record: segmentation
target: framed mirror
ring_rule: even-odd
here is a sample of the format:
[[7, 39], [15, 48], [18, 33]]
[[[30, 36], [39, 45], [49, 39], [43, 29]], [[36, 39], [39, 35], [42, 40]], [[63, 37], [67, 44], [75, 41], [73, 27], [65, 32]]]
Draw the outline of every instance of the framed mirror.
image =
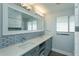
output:
[[43, 18], [39, 16], [29, 12], [20, 7], [21, 6], [13, 5], [12, 6], [10, 5], [4, 4], [3, 7], [3, 33], [4, 35], [13, 34], [25, 33], [34, 32], [43, 31], [44, 27], [44, 23]]

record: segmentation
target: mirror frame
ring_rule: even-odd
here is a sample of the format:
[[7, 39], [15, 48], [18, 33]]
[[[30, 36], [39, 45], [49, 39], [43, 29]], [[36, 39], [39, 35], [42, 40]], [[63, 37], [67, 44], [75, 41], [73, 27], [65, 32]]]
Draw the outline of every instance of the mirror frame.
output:
[[[37, 32], [44, 31], [44, 18], [38, 15], [33, 12], [31, 12], [27, 10], [26, 10], [23, 8], [14, 4], [3, 3], [2, 5], [3, 11], [3, 15], [2, 13], [3, 17], [2, 16], [3, 20], [2, 23], [3, 21], [2, 28], [3, 31], [2, 32], [2, 35], [8, 35], [17, 34], [26, 33]], [[41, 30], [37, 30], [33, 31], [35, 30], [31, 31], [22, 30], [20, 31], [8, 31], [8, 7], [9, 7], [20, 12], [27, 14], [38, 19], [42, 19], [43, 20], [42, 29]]]

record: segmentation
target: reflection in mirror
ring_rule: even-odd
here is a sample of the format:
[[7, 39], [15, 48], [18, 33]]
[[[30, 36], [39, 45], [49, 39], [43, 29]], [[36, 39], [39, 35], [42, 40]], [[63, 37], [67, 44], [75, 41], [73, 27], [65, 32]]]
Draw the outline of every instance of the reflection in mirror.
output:
[[37, 19], [31, 16], [20, 12], [11, 8], [8, 8], [8, 31], [12, 31], [21, 30], [37, 30], [37, 26], [38, 24], [37, 21], [38, 23]]
[[26, 21], [26, 18], [23, 18], [23, 30], [37, 30], [37, 20], [36, 20], [33, 18], [27, 19]]
[[17, 11], [10, 8], [8, 8], [8, 30], [12, 31], [13, 30], [21, 30], [22, 19], [21, 14], [22, 13], [17, 12]]

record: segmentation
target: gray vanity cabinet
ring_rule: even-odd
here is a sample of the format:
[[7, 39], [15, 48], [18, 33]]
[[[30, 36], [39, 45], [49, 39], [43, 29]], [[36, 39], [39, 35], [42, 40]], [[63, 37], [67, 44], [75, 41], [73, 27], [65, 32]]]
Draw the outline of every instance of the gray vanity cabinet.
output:
[[50, 38], [46, 41], [42, 43], [28, 52], [23, 55], [24, 56], [47, 56], [51, 50], [52, 48], [52, 37]]
[[52, 37], [50, 38], [46, 41], [46, 45], [45, 54], [43, 55], [48, 55], [49, 53], [52, 49]]
[[28, 52], [23, 55], [24, 56], [38, 56], [39, 52], [37, 51], [39, 51], [39, 47], [38, 46], [34, 48]]

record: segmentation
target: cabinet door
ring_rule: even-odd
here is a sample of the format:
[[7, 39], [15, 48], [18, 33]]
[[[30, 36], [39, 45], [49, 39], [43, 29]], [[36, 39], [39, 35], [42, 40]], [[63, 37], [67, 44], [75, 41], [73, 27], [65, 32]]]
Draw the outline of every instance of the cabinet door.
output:
[[34, 48], [28, 52], [23, 55], [24, 56], [38, 56], [39, 52], [38, 53], [39, 47], [38, 46]]
[[48, 41], [48, 49], [51, 50], [52, 48], [52, 38], [53, 40], [52, 36]]
[[52, 37], [46, 41], [46, 44], [45, 55], [48, 55], [52, 48]]

